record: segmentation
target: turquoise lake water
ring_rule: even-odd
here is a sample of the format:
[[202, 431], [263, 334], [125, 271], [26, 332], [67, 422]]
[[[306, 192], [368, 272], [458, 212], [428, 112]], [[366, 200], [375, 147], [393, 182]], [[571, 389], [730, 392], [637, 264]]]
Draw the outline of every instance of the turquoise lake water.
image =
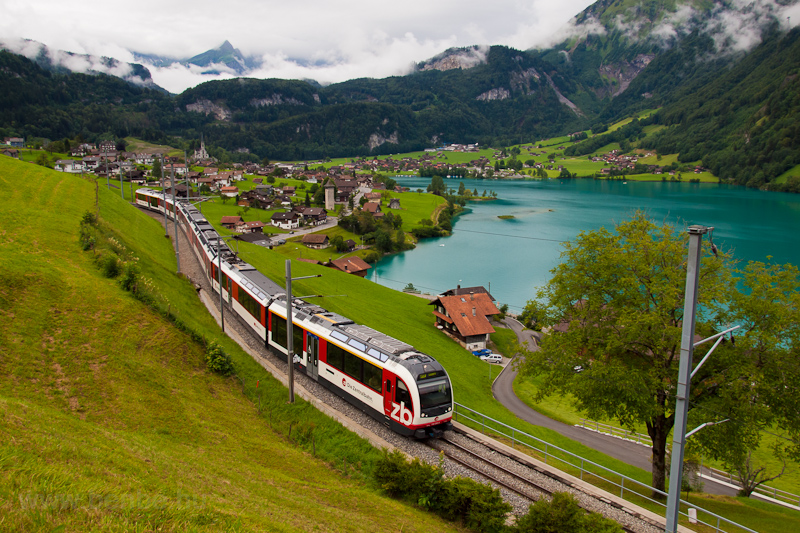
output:
[[[383, 259], [370, 271], [369, 279], [391, 288], [402, 289], [409, 283], [424, 292], [438, 293], [456, 286], [482, 285], [489, 288], [499, 304], [508, 303], [512, 312], [519, 312], [549, 278], [551, 269], [558, 264], [563, 242], [574, 239], [579, 233], [604, 226], [611, 230], [615, 222], [629, 218], [636, 209], [645, 210], [656, 221], [664, 220], [679, 227], [696, 224], [714, 226], [713, 241], [721, 249], [732, 252], [737, 259], [765, 261], [771, 255], [774, 262], [800, 264], [800, 195], [759, 191], [740, 187], [669, 182], [650, 183], [589, 180], [508, 181], [447, 179], [445, 185], [456, 190], [462, 180], [469, 190], [498, 192], [498, 201], [469, 203], [465, 212], [454, 220], [454, 230], [452, 236], [424, 240], [413, 250]], [[414, 190], [427, 187], [431, 178], [399, 177], [397, 182]], [[498, 219], [499, 215], [514, 215], [510, 220]]]

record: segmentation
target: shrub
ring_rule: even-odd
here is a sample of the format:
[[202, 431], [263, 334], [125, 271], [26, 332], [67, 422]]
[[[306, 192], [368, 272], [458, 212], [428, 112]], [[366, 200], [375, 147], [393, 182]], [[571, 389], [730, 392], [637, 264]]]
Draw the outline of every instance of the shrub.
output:
[[120, 280], [120, 284], [123, 289], [130, 292], [136, 292], [137, 288], [138, 274], [138, 269], [135, 263], [129, 262], [124, 265], [121, 279]]
[[382, 256], [377, 252], [371, 251], [364, 258], [365, 262], [370, 263], [374, 263], [380, 260]]
[[574, 497], [567, 493], [555, 493], [551, 501], [540, 500], [531, 505], [527, 514], [518, 519], [515, 530], [520, 533], [622, 533], [621, 527], [614, 522], [596, 513], [586, 513], [578, 504]]
[[120, 266], [119, 261], [116, 255], [109, 254], [101, 256], [100, 261], [100, 268], [103, 275], [108, 278], [116, 278], [120, 273]]
[[458, 477], [444, 481], [439, 499], [434, 509], [444, 518], [452, 521], [461, 520], [466, 527], [480, 532], [499, 532], [504, 530], [506, 516], [512, 509], [511, 505], [504, 501], [498, 490], [468, 478]]
[[206, 362], [208, 367], [211, 371], [219, 374], [225, 376], [232, 374], [234, 369], [231, 358], [222, 348], [220, 345], [213, 341], [208, 344], [206, 351]]

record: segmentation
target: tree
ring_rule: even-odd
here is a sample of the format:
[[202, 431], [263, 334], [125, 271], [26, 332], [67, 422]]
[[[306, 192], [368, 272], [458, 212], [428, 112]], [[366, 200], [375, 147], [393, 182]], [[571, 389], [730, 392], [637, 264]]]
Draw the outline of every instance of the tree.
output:
[[154, 158], [151, 173], [152, 177], [159, 179], [163, 176], [162, 175], [161, 162], [159, 158]]
[[431, 182], [427, 188], [428, 192], [438, 195], [444, 195], [446, 188], [442, 176], [434, 176], [431, 181]]
[[461, 181], [459, 185], [458, 191], [458, 195], [460, 196], [464, 196], [466, 193], [466, 189], [465, 185], [463, 181]]
[[[637, 422], [645, 425], [652, 442], [652, 487], [663, 490], [665, 485], [667, 436], [673, 426], [686, 277], [686, 233], [677, 236], [669, 225], [655, 223], [639, 211], [629, 220], [617, 225], [615, 234], [605, 229], [581, 233], [574, 242], [567, 243], [551, 280], [526, 307], [524, 316], [535, 316], [540, 326], [562, 325], [543, 338], [540, 351], [528, 354], [520, 369], [524, 375], [543, 377], [540, 398], [553, 393], [572, 394], [578, 408], [589, 416], [615, 419], [628, 428]], [[771, 415], [765, 420], [789, 433], [786, 449], [797, 455], [800, 422], [794, 401], [800, 391], [800, 373], [796, 353], [800, 345], [800, 300], [797, 268], [771, 268], [750, 265], [743, 271], [736, 271], [725, 253], [713, 258], [706, 240], [699, 278], [697, 334], [707, 337], [731, 323], [748, 323], [745, 339], [719, 347], [692, 380], [689, 420], [721, 420], [729, 415], [737, 424], [718, 424], [718, 428], [739, 441], [746, 437], [744, 447], [752, 445], [766, 405]], [[721, 457], [737, 446], [726, 444], [711, 427], [692, 437], [714, 445]], [[712, 343], [697, 346], [695, 357], [699, 362]]]

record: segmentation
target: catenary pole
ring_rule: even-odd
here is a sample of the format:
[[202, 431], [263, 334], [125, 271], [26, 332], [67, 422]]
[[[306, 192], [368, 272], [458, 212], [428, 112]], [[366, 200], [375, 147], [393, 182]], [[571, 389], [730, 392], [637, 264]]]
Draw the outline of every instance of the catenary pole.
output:
[[171, 181], [172, 194], [173, 214], [173, 218], [175, 237], [176, 262], [177, 268], [178, 275], [181, 271], [180, 266], [179, 241], [178, 230], [178, 219], [177, 215], [176, 192], [174, 172], [174, 165], [173, 165]]
[[224, 334], [224, 310], [222, 288], [222, 281], [221, 258], [220, 244], [222, 237], [218, 235], [217, 242], [218, 273], [218, 279], [220, 299], [220, 309], [221, 325], [222, 331]]
[[289, 403], [294, 403], [294, 389], [293, 348], [293, 329], [292, 306], [292, 290], [291, 263], [288, 258], [285, 262], [286, 286], [287, 318], [287, 355], [288, 371], [289, 393]]
[[164, 176], [163, 153], [160, 158], [161, 162], [161, 167], [160, 171], [161, 175], [160, 177], [160, 181], [162, 189], [162, 196], [164, 212], [164, 219], [165, 237], [168, 237], [167, 207], [166, 202], [166, 193], [164, 185]]
[[677, 533], [680, 510], [680, 498], [686, 437], [686, 430], [689, 401], [697, 301], [702, 238], [711, 228], [696, 225], [688, 227], [689, 241], [685, 295], [678, 381], [676, 393], [676, 404], [668, 498], [666, 513], [665, 533]]

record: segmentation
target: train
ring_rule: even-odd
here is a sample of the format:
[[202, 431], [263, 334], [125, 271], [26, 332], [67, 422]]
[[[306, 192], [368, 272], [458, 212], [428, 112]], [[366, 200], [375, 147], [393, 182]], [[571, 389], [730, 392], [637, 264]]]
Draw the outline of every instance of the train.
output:
[[[296, 369], [399, 434], [420, 439], [440, 437], [444, 431], [451, 428], [454, 402], [451, 381], [446, 371], [435, 358], [419, 351], [409, 344], [304, 300], [292, 297], [293, 364]], [[217, 296], [221, 293], [227, 312], [235, 313], [266, 348], [276, 355], [288, 358], [287, 297], [286, 290], [237, 256], [198, 209], [188, 201], [174, 200], [163, 192], [141, 187], [135, 194], [135, 203], [143, 208], [157, 211], [177, 221]]]

